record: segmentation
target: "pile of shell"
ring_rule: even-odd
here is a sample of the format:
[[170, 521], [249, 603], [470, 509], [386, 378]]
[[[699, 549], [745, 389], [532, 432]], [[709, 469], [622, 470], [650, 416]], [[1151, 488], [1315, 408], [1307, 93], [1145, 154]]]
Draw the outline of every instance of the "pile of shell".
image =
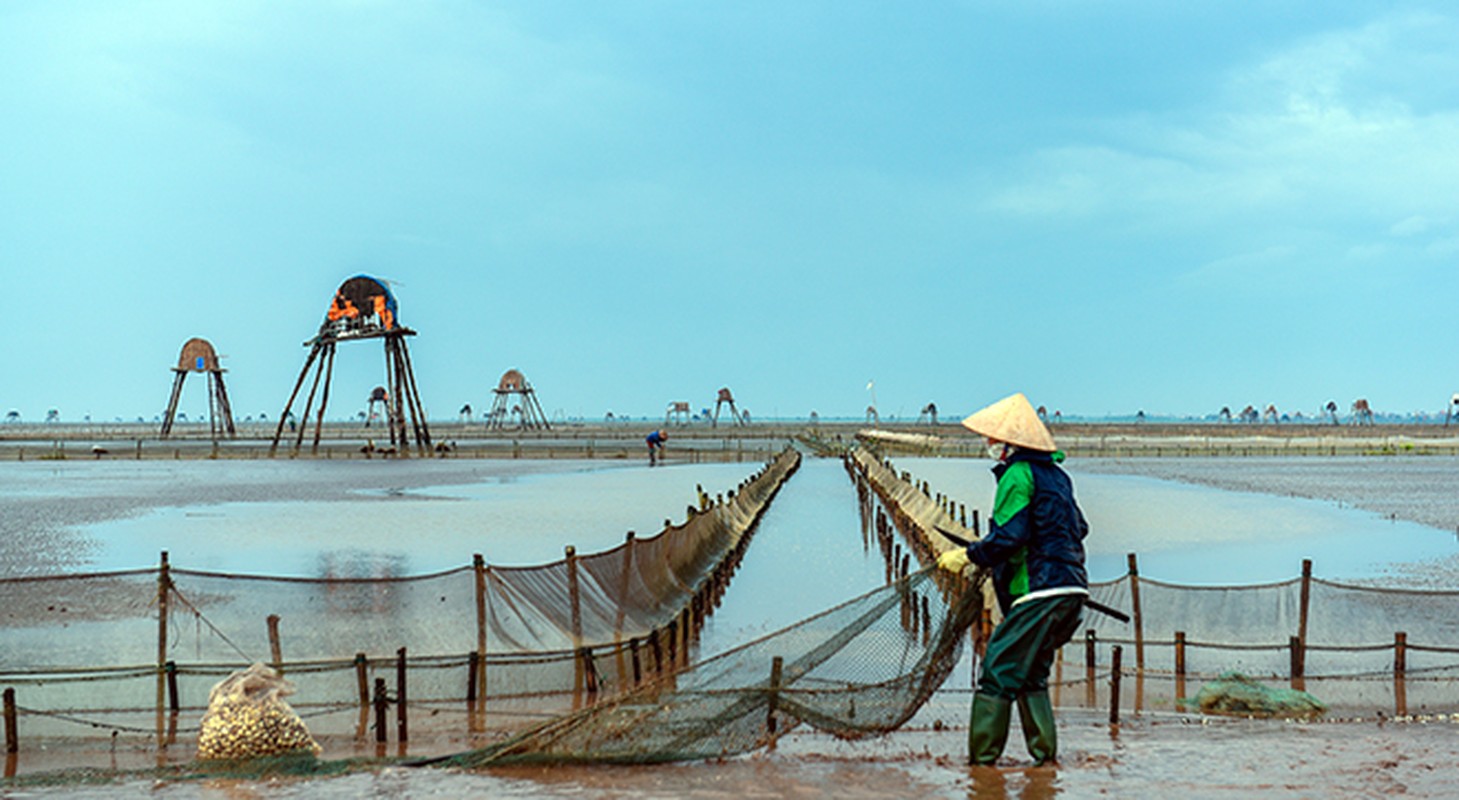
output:
[[303, 752], [318, 754], [320, 749], [303, 722], [282, 697], [292, 693], [292, 686], [275, 671], [260, 663], [234, 673], [215, 686], [210, 693], [209, 708], [202, 721], [197, 754], [202, 759], [235, 759]]

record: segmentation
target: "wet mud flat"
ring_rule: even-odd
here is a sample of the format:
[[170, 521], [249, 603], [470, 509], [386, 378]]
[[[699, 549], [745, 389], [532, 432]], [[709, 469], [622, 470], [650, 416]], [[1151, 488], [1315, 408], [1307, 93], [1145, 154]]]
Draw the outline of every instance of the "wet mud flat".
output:
[[[1078, 459], [1077, 469], [1084, 472], [1137, 476], [1211, 487], [1227, 491], [1313, 499], [1370, 511], [1389, 519], [1412, 522], [1459, 535], [1459, 458], [1448, 456], [1342, 456], [1336, 457], [1312, 457], [1096, 458]], [[1459, 556], [1406, 567], [1404, 578], [1414, 587], [1459, 585]]]
[[[1097, 796], [1292, 797], [1451, 796], [1452, 765], [1459, 754], [1459, 724], [1445, 716], [1398, 722], [1376, 719], [1299, 723], [1213, 718], [1167, 712], [1126, 713], [1117, 728], [1111, 728], [1103, 710], [1059, 707], [1063, 763], [1058, 769], [1028, 769], [1015, 724], [1004, 769], [970, 769], [964, 765], [968, 691], [948, 688], [938, 694], [908, 727], [874, 740], [846, 744], [814, 731], [795, 729], [770, 750], [728, 759], [652, 766], [521, 767], [473, 772], [382, 766], [338, 777], [260, 779], [216, 777], [203, 781], [159, 781], [142, 773], [85, 784], [0, 786], [0, 796], [131, 797], [347, 797], [368, 796], [637, 797], [1093, 797]], [[1076, 469], [1172, 479], [1235, 491], [1308, 497], [1358, 506], [1351, 488], [1396, 481], [1446, 466], [1436, 457], [1336, 459], [1332, 467], [1344, 480], [1333, 479], [1316, 459], [1274, 459], [1268, 467], [1255, 457], [1212, 460], [1152, 459], [1140, 469], [1169, 469], [1199, 463], [1199, 469], [1158, 474], [1129, 471], [1133, 460], [1076, 459]], [[28, 499], [56, 516], [58, 531], [94, 516], [111, 518], [158, 505], [197, 505], [216, 499], [213, 481], [188, 477], [203, 464], [195, 462], [181, 472], [159, 472], [138, 483], [119, 487], [102, 471], [86, 469], [83, 482], [11, 484], [3, 502]], [[383, 470], [364, 483], [322, 464], [325, 473], [286, 491], [267, 462], [229, 466], [229, 502], [274, 502], [283, 490], [312, 501], [331, 495], [365, 502], [393, 502], [391, 493], [408, 484], [424, 488], [473, 480], [452, 470], [499, 469], [535, 469], [530, 463], [442, 461], [412, 463], [426, 472], [416, 484]], [[24, 754], [23, 774], [86, 763], [102, 769], [143, 769], [155, 763], [155, 751], [123, 751], [113, 765], [104, 745], [79, 761], [60, 751]], [[1459, 491], [1444, 496], [1442, 474], [1412, 481], [1435, 508], [1453, 510]], [[345, 739], [326, 744], [331, 759], [376, 755], [373, 747]], [[465, 741], [412, 742], [412, 756], [453, 751]], [[1219, 483], [1246, 470], [1239, 482]]]
[[1405, 721], [1375, 719], [1304, 723], [1165, 713], [1126, 714], [1112, 727], [1104, 710], [1063, 708], [1058, 712], [1062, 758], [1059, 767], [1032, 767], [1023, 751], [1016, 722], [1003, 760], [995, 769], [965, 765], [968, 691], [943, 691], [902, 730], [870, 740], [847, 743], [803, 727], [790, 730], [773, 748], [726, 759], [653, 765], [568, 765], [504, 767], [475, 771], [389, 765], [326, 778], [281, 777], [264, 779], [217, 776], [201, 780], [159, 780], [142, 772], [83, 783], [65, 779], [0, 788], [0, 797], [315, 798], [465, 796], [553, 798], [791, 798], [832, 796], [855, 798], [1084, 798], [1107, 797], [1271, 798], [1442, 797], [1452, 796], [1453, 765], [1459, 758], [1459, 719], [1444, 717]]

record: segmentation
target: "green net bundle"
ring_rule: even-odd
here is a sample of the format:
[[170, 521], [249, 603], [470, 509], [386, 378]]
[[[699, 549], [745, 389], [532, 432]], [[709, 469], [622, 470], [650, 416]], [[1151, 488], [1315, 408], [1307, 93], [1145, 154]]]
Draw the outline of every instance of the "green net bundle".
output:
[[1269, 718], [1316, 718], [1327, 711], [1327, 706], [1306, 691], [1268, 687], [1238, 672], [1227, 672], [1203, 686], [1196, 696], [1196, 703], [1204, 713]]

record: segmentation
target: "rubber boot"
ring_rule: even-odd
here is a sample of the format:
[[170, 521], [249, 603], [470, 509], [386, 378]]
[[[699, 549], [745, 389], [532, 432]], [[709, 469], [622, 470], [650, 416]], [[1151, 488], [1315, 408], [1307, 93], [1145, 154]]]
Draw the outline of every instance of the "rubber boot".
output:
[[969, 753], [971, 764], [993, 765], [1001, 755], [1005, 747], [1013, 704], [1007, 699], [975, 692], [972, 705], [971, 722], [969, 734]]
[[1023, 696], [1018, 701], [1019, 715], [1028, 751], [1037, 765], [1055, 763], [1057, 752], [1057, 731], [1051, 702], [1047, 692], [1038, 692]]

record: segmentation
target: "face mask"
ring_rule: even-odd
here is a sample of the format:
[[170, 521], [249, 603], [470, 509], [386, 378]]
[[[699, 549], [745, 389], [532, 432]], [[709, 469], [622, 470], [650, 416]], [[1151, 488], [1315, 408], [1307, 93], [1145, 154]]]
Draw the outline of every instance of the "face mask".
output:
[[1006, 450], [1006, 445], [1001, 442], [992, 442], [987, 445], [987, 452], [989, 456], [995, 460], [1002, 460]]

